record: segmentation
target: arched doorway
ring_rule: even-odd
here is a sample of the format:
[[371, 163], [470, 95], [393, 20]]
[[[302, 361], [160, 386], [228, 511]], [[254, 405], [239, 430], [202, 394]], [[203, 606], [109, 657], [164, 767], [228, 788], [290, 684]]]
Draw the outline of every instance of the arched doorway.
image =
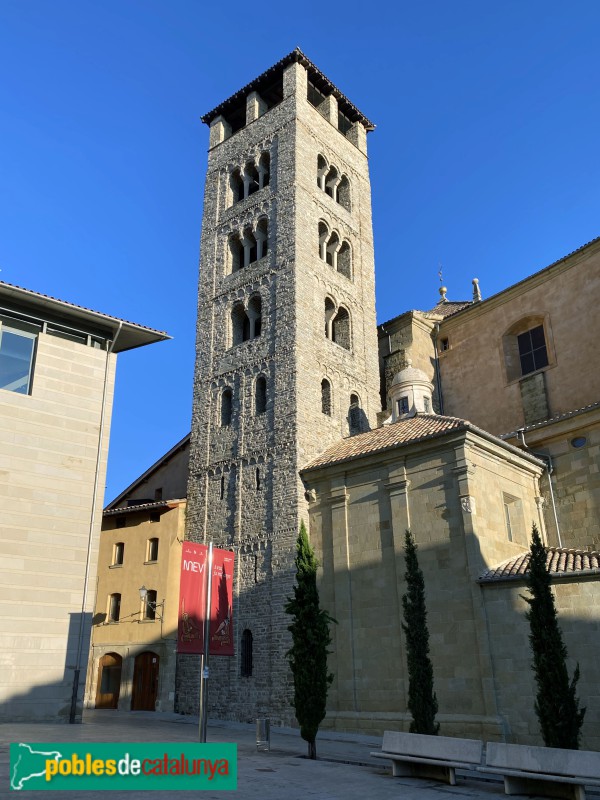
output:
[[154, 711], [158, 692], [159, 666], [159, 656], [155, 653], [151, 651], [145, 651], [136, 656], [134, 664], [131, 710], [149, 710]]
[[117, 709], [120, 690], [122, 663], [122, 657], [115, 653], [107, 653], [101, 657], [99, 662], [97, 690], [95, 708]]

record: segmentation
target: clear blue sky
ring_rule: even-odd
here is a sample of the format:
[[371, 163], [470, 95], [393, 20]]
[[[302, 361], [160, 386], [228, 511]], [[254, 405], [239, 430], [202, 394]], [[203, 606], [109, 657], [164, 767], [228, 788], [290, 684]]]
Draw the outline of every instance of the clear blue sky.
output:
[[208, 130], [198, 118], [297, 46], [378, 126], [369, 137], [376, 256], [378, 320], [382, 322], [409, 308], [430, 308], [437, 300], [439, 262], [452, 299], [470, 299], [472, 278], [477, 275], [485, 297], [536, 271], [600, 234], [599, 55], [600, 4], [594, 2], [444, 0], [371, 4], [348, 2], [286, 4], [206, 3], [196, 0], [0, 0], [0, 279], [169, 332], [175, 339], [119, 356], [106, 500], [113, 498], [190, 429], [198, 253]]

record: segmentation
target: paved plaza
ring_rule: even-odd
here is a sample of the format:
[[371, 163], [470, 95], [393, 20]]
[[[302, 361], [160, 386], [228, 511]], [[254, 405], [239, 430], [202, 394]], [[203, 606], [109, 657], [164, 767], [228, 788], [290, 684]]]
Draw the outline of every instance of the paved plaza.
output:
[[[504, 797], [502, 784], [469, 777], [459, 777], [457, 786], [452, 787], [430, 781], [407, 778], [391, 778], [391, 768], [384, 762], [371, 758], [370, 752], [380, 748], [382, 739], [358, 735], [323, 732], [317, 740], [319, 760], [315, 762], [305, 759], [306, 745], [296, 730], [277, 728], [271, 730], [271, 748], [269, 752], [256, 752], [255, 725], [209, 721], [209, 742], [236, 742], [238, 746], [238, 792], [207, 791], [199, 795], [207, 800], [232, 796], [245, 800], [399, 800], [440, 800], [456, 798], [486, 798], [500, 800]], [[82, 725], [45, 724], [0, 724], [0, 798], [40, 798], [39, 791], [9, 792], [9, 746], [10, 741], [35, 742], [82, 741], [87, 742], [198, 742], [197, 718], [146, 712], [87, 711]], [[127, 800], [139, 800], [143, 793], [148, 800], [166, 800], [175, 794], [178, 799], [198, 797], [198, 792], [181, 792], [155, 791], [149, 796], [140, 790], [109, 793]], [[53, 791], [48, 793], [54, 799], [74, 800], [79, 793], [87, 800], [105, 800], [107, 791], [61, 792]]]

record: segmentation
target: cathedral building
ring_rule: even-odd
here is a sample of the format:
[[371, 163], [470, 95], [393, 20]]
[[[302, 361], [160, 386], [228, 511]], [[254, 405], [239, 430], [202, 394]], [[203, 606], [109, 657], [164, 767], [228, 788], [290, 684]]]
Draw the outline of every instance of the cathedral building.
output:
[[[443, 734], [539, 743], [523, 595], [530, 527], [535, 522], [544, 536], [561, 621], [571, 657], [580, 663], [582, 704], [587, 706], [583, 746], [600, 748], [600, 670], [597, 648], [599, 579], [599, 378], [595, 368], [594, 303], [600, 278], [600, 239], [486, 300], [474, 279], [471, 300], [450, 301], [444, 288], [438, 304], [428, 311], [410, 310], [376, 328], [373, 243], [366, 136], [374, 125], [297, 49], [203, 117], [210, 134], [201, 243], [196, 365], [188, 483], [186, 538], [236, 551], [235, 608], [236, 656], [211, 659], [209, 713], [242, 720], [268, 715], [274, 723], [293, 723], [291, 677], [285, 655], [290, 643], [284, 606], [294, 584], [295, 541], [303, 518], [321, 563], [321, 602], [336, 620], [330, 664], [334, 677], [325, 724], [342, 730], [408, 729], [406, 659], [401, 613], [404, 585], [403, 532], [411, 527], [417, 541], [427, 592], [433, 666]], [[198, 710], [199, 657], [178, 656], [174, 707], [187, 714]]]

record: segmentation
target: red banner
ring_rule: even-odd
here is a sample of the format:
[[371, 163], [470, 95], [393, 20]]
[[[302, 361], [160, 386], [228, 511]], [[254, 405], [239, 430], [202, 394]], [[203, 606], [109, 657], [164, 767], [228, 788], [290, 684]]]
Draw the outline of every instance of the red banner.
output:
[[[202, 654], [204, 650], [204, 629], [206, 578], [208, 546], [184, 541], [182, 548], [182, 557], [178, 625], [178, 653]], [[209, 655], [234, 655], [233, 634], [233, 590], [234, 552], [213, 548], [212, 586], [210, 620], [210, 640]]]

